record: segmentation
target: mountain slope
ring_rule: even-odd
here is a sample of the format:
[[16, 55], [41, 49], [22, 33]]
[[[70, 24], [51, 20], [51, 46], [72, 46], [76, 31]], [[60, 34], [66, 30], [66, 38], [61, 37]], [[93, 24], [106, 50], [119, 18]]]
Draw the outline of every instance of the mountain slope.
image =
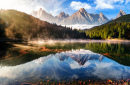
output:
[[129, 15], [125, 15], [119, 18], [109, 22], [110, 23], [103, 24], [105, 25], [98, 26], [88, 30], [86, 30], [86, 35], [90, 37], [91, 38], [103, 39], [107, 39], [110, 38], [108, 39], [115, 38], [126, 39], [130, 39], [130, 13]]
[[78, 31], [67, 28], [61, 26], [57, 26], [55, 23], [54, 25], [44, 21], [40, 20], [37, 18], [32, 17], [31, 15], [25, 14], [25, 13], [14, 10], [0, 10], [0, 19], [1, 19], [6, 23], [6, 27], [4, 28], [5, 34], [8, 38], [12, 38], [27, 39], [36, 39], [40, 38], [45, 39], [54, 39], [63, 38], [61, 39], [68, 38], [81, 38], [86, 35], [83, 34], [85, 33], [79, 33]]
[[71, 24], [102, 24], [108, 22], [108, 20], [102, 13], [98, 14], [91, 14], [87, 13], [85, 9], [84, 8], [80, 8], [82, 9], [78, 9], [80, 10], [78, 11], [70, 16], [70, 17], [63, 19], [61, 23], [62, 24], [70, 25]]
[[116, 19], [122, 16], [126, 15], [126, 13], [122, 10], [121, 9], [116, 18]]

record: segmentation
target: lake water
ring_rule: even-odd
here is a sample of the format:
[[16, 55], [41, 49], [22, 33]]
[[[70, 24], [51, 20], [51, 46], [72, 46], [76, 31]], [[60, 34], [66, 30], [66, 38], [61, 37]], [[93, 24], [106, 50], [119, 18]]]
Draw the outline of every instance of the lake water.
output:
[[19, 47], [10, 47], [10, 48], [3, 51], [1, 49], [1, 55], [2, 57], [0, 61], [0, 85], [15, 85], [26, 84], [24, 85], [33, 84], [57, 84], [61, 83], [68, 84], [84, 84], [93, 83], [98, 82], [96, 83], [102, 82], [106, 83], [123, 82], [129, 82], [130, 76], [130, 43], [126, 42], [122, 43], [109, 43], [105, 42], [99, 43], [101, 42], [95, 43], [90, 42], [88, 43], [59, 43], [52, 45], [44, 45], [36, 46], [30, 45], [30, 47], [21, 48]]

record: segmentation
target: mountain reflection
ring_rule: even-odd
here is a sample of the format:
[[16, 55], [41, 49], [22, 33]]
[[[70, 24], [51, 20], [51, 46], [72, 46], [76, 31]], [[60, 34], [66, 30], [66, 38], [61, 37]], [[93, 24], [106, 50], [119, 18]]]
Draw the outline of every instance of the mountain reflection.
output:
[[99, 60], [101, 62], [104, 58], [104, 56], [100, 54], [94, 53], [92, 51], [80, 49], [81, 50], [74, 50], [60, 53], [54, 54], [56, 55], [51, 55], [53, 54], [46, 56], [48, 57], [42, 57], [34, 61], [37, 63], [41, 64], [45, 62], [47, 60], [53, 57], [54, 56], [58, 58], [59, 58], [60, 61], [63, 61], [68, 59], [69, 58], [70, 58], [77, 62], [81, 65], [83, 65], [89, 60]]

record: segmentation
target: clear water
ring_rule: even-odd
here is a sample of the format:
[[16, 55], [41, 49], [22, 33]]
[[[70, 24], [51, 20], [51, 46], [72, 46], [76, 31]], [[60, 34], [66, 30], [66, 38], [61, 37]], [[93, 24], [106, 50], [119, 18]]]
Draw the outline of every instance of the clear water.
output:
[[[0, 73], [0, 84], [4, 85], [13, 84], [11, 85], [16, 85], [26, 83], [32, 83], [43, 82], [41, 83], [50, 82], [61, 82], [80, 81], [104, 81], [109, 79], [113, 81], [123, 80], [127, 80], [130, 79], [130, 48], [129, 50], [130, 44], [128, 43], [118, 43], [114, 44], [104, 43], [78, 43], [72, 44], [74, 43], [68, 44], [70, 43], [62, 45], [63, 44], [58, 44], [51, 46], [47, 45], [43, 46], [49, 49], [65, 49], [59, 52], [52, 52], [48, 53], [43, 51], [41, 52], [36, 52], [36, 54], [31, 51], [19, 57], [15, 57], [18, 56], [14, 53], [18, 53], [16, 51], [12, 51], [13, 49], [10, 50], [6, 50], [5, 55], [6, 55], [13, 52], [12, 56], [13, 56], [10, 60], [10, 58], [1, 59], [0, 64], [1, 62]], [[33, 53], [34, 56], [31, 60], [32, 55], [29, 55]], [[42, 54], [38, 56], [37, 54]], [[36, 55], [36, 57], [34, 58], [35, 54]], [[43, 55], [45, 56], [40, 56]]]

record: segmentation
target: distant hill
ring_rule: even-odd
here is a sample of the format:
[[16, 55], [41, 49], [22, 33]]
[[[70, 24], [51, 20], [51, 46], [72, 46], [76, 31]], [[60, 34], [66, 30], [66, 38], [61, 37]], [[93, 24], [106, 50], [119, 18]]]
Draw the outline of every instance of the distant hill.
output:
[[0, 36], [0, 37], [4, 37], [2, 36], [4, 35], [9, 38], [14, 38], [30, 40], [35, 39], [40, 39], [38, 38], [45, 39], [57, 39], [74, 38], [83, 38], [85, 37], [85, 33], [81, 33], [75, 30], [73, 30], [69, 28], [64, 27], [56, 25], [57, 24], [51, 24], [45, 21], [39, 20], [39, 19], [25, 13], [14, 10], [0, 10], [0, 32], [2, 32]]
[[91, 37], [89, 38], [104, 39], [118, 38], [123, 39], [130, 39], [130, 13], [129, 15], [125, 15], [121, 17], [107, 23], [103, 25], [92, 28], [93, 29], [86, 30], [86, 36]]

